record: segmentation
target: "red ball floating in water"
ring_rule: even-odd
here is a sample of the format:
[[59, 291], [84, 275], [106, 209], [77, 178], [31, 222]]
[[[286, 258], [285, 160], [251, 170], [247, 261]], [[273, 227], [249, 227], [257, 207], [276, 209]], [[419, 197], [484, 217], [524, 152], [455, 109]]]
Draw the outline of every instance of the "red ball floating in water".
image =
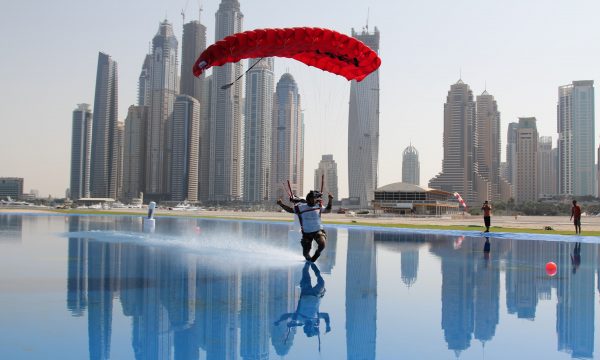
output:
[[547, 275], [552, 276], [556, 275], [557, 271], [557, 265], [553, 262], [548, 262], [545, 267], [545, 268]]

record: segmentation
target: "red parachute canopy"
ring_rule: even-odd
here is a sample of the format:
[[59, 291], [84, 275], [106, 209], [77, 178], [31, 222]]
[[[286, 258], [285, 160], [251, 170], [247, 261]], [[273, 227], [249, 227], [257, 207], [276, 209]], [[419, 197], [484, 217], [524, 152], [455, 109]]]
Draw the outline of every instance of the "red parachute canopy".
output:
[[283, 57], [292, 58], [311, 66], [343, 76], [349, 80], [361, 81], [380, 66], [381, 61], [376, 52], [357, 39], [328, 29], [302, 27], [302, 28], [260, 29], [243, 32], [228, 36], [207, 48], [196, 61], [193, 68], [194, 75], [199, 76], [207, 69], [213, 66], [220, 66], [227, 63], [239, 61], [246, 58]]

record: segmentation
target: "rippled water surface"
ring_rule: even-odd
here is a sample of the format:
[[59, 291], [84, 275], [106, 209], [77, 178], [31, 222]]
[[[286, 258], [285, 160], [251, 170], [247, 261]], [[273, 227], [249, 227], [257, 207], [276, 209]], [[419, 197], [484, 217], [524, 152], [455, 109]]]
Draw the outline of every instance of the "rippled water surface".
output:
[[[326, 226], [328, 239], [326, 251], [313, 267], [302, 260], [299, 236], [290, 224], [158, 217], [155, 234], [143, 234], [141, 217], [87, 216], [46, 216], [0, 214], [0, 358], [5, 359], [446, 359], [540, 359], [599, 358], [599, 335], [600, 247], [596, 238], [491, 236], [487, 239], [474, 232], [441, 234], [424, 231], [415, 232]], [[544, 265], [551, 260], [558, 265], [557, 275], [547, 276]]]

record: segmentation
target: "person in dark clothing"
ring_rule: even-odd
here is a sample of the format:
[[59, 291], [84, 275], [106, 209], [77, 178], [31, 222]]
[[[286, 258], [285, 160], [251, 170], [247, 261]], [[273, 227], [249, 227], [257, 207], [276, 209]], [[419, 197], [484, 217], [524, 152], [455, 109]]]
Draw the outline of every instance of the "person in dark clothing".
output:
[[573, 204], [572, 209], [571, 217], [570, 219], [574, 221], [574, 223], [576, 234], [581, 234], [581, 209], [576, 200], [573, 200], [572, 203]]
[[[331, 213], [333, 196], [328, 193], [328, 203], [326, 207], [323, 207], [321, 198], [322, 194], [317, 191], [310, 191], [306, 197], [306, 203], [300, 201], [296, 202], [293, 208], [286, 205], [279, 199], [276, 203], [289, 213], [295, 213], [298, 218], [301, 228], [302, 236], [301, 243], [303, 250], [303, 256], [308, 261], [315, 262], [323, 251], [326, 245], [326, 233], [323, 228], [321, 222], [321, 213]], [[313, 240], [319, 246], [311, 258], [310, 253]]]
[[[316, 264], [307, 262], [302, 271], [302, 278], [300, 284], [301, 292], [297, 307], [295, 312], [283, 314], [275, 323], [276, 325], [285, 320], [290, 319], [287, 324], [289, 330], [295, 327], [302, 326], [305, 334], [309, 337], [319, 335], [320, 318], [325, 321], [326, 328], [325, 333], [331, 331], [329, 314], [319, 312], [320, 303], [325, 293], [325, 283]], [[317, 284], [313, 287], [311, 283], [311, 277], [308, 269], [311, 268], [317, 277]]]
[[483, 215], [484, 221], [484, 223], [486, 228], [485, 232], [489, 232], [489, 229], [491, 225], [491, 207], [488, 202], [487, 199], [483, 204], [482, 208], [480, 209], [483, 211], [484, 217]]

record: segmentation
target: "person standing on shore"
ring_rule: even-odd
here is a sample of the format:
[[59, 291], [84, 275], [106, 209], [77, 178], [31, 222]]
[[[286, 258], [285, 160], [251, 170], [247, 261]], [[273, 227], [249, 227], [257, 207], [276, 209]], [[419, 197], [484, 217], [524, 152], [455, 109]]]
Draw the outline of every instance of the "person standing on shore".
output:
[[573, 205], [570, 219], [574, 221], [574, 223], [576, 234], [581, 234], [581, 209], [576, 200], [573, 200], [572, 203]]
[[[298, 202], [292, 208], [284, 204], [280, 198], [276, 203], [289, 213], [295, 213], [298, 217], [300, 223], [302, 235], [301, 243], [303, 250], [303, 255], [306, 260], [314, 263], [318, 258], [325, 247], [326, 243], [326, 234], [321, 223], [321, 213], [331, 213], [333, 196], [328, 193], [328, 203], [326, 207], [323, 207], [321, 198], [323, 193], [315, 191], [310, 191], [306, 197], [306, 203]], [[311, 249], [313, 240], [317, 243], [318, 247], [311, 258], [309, 253]]]
[[491, 225], [491, 207], [488, 202], [489, 201], [485, 200], [481, 209], [483, 212], [484, 223], [486, 228], [485, 232], [489, 232], [489, 229]]

